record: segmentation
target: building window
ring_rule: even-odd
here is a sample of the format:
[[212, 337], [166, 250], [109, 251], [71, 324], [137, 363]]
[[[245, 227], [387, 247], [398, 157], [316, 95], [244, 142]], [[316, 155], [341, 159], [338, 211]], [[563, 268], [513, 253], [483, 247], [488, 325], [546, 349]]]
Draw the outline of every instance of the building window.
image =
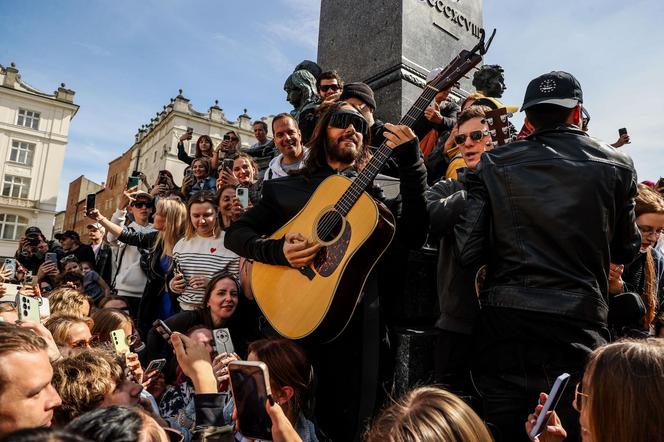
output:
[[196, 143], [190, 143], [188, 155], [194, 157], [196, 156]]
[[10, 155], [9, 161], [19, 163], [30, 166], [32, 165], [33, 157], [35, 149], [35, 144], [16, 140], [13, 140]]
[[28, 195], [30, 183], [30, 178], [21, 177], [12, 175], [5, 175], [2, 191], [2, 195], [4, 196], [27, 199]]
[[40, 114], [39, 112], [31, 111], [23, 109], [19, 109], [17, 125], [26, 127], [38, 130], [39, 126]]
[[13, 241], [18, 239], [27, 227], [28, 219], [17, 215], [9, 214], [0, 214], [0, 239]]

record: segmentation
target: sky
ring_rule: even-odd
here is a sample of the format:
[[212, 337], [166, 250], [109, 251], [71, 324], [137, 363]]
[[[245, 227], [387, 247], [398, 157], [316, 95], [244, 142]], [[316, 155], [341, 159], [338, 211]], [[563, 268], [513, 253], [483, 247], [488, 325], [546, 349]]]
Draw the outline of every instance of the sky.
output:
[[[107, 164], [131, 146], [137, 129], [155, 115], [181, 88], [197, 110], [206, 111], [217, 99], [227, 118], [234, 121], [246, 108], [252, 119], [289, 110], [282, 85], [296, 64], [305, 59], [316, 60], [320, 0], [270, 0], [244, 1], [198, 0], [124, 0], [104, 1], [74, 0], [34, 0], [24, 1], [0, 0], [0, 65], [15, 62], [24, 81], [41, 90], [51, 92], [62, 82], [75, 91], [74, 101], [81, 107], [72, 122], [60, 185], [58, 208], [63, 210], [69, 182], [82, 174], [99, 183], [106, 179]], [[611, 143], [617, 139], [617, 128], [627, 127], [633, 142], [623, 148], [634, 160], [640, 180], [655, 180], [664, 173], [664, 158], [662, 154], [664, 99], [661, 84], [664, 74], [664, 33], [657, 31], [664, 14], [664, 2], [657, 0], [595, 0], [546, 2], [527, 0], [484, 0], [484, 28], [499, 30], [485, 62], [504, 66], [507, 88], [503, 102], [520, 105], [529, 80], [550, 70], [566, 70], [578, 77], [584, 92], [584, 103], [591, 113], [590, 134]], [[517, 126], [523, 115], [515, 115]]]

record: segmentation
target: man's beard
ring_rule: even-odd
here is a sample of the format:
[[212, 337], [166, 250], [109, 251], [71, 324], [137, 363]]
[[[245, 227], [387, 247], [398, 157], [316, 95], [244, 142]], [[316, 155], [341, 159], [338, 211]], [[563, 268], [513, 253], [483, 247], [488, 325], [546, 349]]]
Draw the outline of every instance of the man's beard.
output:
[[[358, 141], [356, 136], [352, 135], [343, 135], [334, 140], [330, 140], [328, 137], [328, 143], [326, 151], [326, 154], [329, 160], [346, 164], [352, 164], [358, 159], [361, 149], [361, 145], [357, 145]], [[349, 146], [344, 142], [348, 140], [353, 141], [356, 146]]]

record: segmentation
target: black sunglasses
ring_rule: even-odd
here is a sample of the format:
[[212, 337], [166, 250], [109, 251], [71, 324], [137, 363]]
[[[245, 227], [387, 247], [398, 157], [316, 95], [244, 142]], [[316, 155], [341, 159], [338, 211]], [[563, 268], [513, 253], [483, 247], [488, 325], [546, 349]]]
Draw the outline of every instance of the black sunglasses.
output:
[[150, 208], [152, 207], [152, 203], [150, 202], [132, 202], [130, 206], [135, 207], [140, 209], [145, 207]]
[[331, 117], [329, 125], [332, 127], [342, 129], [346, 129], [352, 124], [356, 131], [365, 135], [368, 134], [369, 127], [367, 121], [363, 116], [356, 112], [348, 110], [336, 110]]
[[327, 92], [328, 90], [337, 91], [341, 88], [340, 87], [338, 84], [331, 84], [329, 85], [322, 85], [320, 86], [320, 90], [323, 92]]
[[486, 130], [474, 130], [476, 131], [471, 131], [468, 135], [464, 134], [459, 134], [455, 136], [454, 140], [456, 144], [464, 144], [468, 136], [474, 141], [478, 141], [482, 139], [485, 135], [489, 135], [489, 132]]

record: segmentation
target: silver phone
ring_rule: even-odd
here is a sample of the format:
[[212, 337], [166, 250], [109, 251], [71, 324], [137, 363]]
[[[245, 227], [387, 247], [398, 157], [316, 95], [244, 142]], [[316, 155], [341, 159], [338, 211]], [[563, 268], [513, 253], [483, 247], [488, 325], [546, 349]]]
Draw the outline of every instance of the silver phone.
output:
[[226, 353], [230, 354], [234, 352], [234, 348], [229, 330], [226, 328], [221, 328], [213, 330], [213, 334], [215, 345], [215, 349], [217, 354]]

